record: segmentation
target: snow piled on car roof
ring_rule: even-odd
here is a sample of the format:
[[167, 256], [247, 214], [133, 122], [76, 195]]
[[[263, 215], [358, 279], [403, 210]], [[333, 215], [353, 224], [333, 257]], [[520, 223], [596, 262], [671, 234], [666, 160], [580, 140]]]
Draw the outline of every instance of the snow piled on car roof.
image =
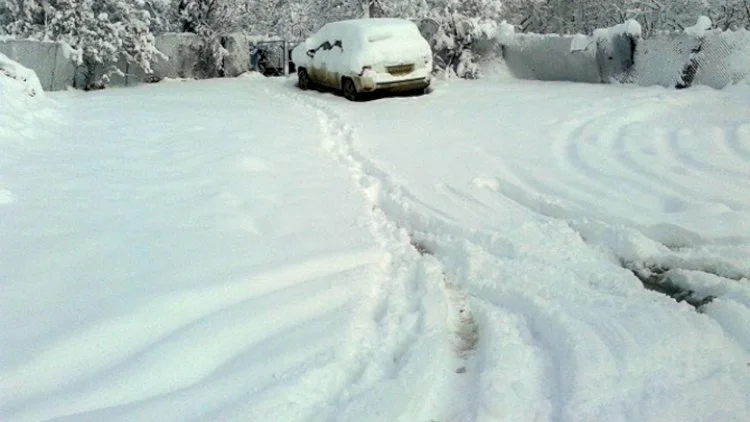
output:
[[[408, 20], [395, 18], [372, 18], [339, 21], [326, 24], [321, 29], [292, 52], [292, 59], [299, 66], [307, 67], [318, 61], [325, 64], [327, 70], [341, 74], [352, 73], [358, 74], [367, 66], [371, 67], [377, 63], [385, 63], [392, 65], [415, 61], [423, 61], [431, 67], [431, 51], [428, 43], [421, 35], [416, 24]], [[314, 59], [307, 55], [308, 50], [315, 50]]]

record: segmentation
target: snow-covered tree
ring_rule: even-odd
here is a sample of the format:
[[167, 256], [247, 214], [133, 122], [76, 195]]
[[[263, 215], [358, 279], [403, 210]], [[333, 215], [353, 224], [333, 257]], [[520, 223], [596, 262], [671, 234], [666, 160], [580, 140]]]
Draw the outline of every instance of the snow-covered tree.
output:
[[423, 15], [430, 9], [426, 0], [361, 0], [361, 8], [363, 17], [387, 17], [412, 18], [418, 17]]
[[743, 0], [586, 0], [506, 0], [504, 7], [505, 18], [517, 25], [520, 30], [528, 32], [551, 33], [591, 33], [594, 29], [611, 26], [632, 18], [640, 22], [646, 35], [658, 30], [680, 30], [694, 23], [698, 16], [706, 13], [710, 1], [739, 2]]
[[750, 0], [709, 0], [708, 15], [716, 27], [724, 30], [742, 28], [750, 29]]
[[237, 6], [237, 26], [244, 31], [252, 34], [275, 35], [290, 39], [297, 39], [302, 38], [310, 34], [327, 22], [351, 18], [360, 17], [360, 5], [357, 0], [244, 0]]
[[176, 18], [179, 23], [180, 32], [186, 32], [197, 33], [208, 30], [216, 32], [221, 30], [230, 31], [235, 29], [237, 12], [241, 2], [237, 0], [175, 0], [173, 3]]
[[2, 32], [13, 35], [20, 34], [37, 38], [44, 38], [45, 27], [50, 13], [48, 3], [40, 0], [0, 0], [0, 24], [2, 24]]

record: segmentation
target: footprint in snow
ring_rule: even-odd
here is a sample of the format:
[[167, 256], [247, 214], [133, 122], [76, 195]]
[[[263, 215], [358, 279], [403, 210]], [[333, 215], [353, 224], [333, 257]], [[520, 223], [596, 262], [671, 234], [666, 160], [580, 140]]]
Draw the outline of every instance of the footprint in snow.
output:
[[0, 205], [6, 205], [15, 202], [15, 198], [13, 194], [10, 190], [4, 189], [0, 189]]

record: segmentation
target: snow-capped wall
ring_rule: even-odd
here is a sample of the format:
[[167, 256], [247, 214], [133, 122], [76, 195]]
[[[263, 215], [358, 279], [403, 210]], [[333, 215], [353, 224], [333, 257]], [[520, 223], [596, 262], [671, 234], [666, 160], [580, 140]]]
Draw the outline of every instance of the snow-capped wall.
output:
[[[70, 47], [58, 42], [44, 42], [33, 40], [2, 39], [0, 43], [0, 52], [12, 59], [35, 71], [45, 91], [63, 90], [69, 87], [84, 88], [91, 75], [101, 75], [110, 70], [109, 66], [97, 65], [92, 70], [82, 65], [78, 66], [72, 57]], [[156, 37], [156, 46], [167, 58], [157, 58], [152, 64], [153, 73], [147, 74], [137, 65], [128, 63], [123, 56], [115, 65], [123, 74], [111, 73], [108, 86], [130, 86], [146, 81], [156, 81], [166, 78], [195, 78], [199, 76], [198, 68], [201, 58], [202, 41], [196, 34], [182, 33], [166, 33]], [[225, 76], [234, 77], [249, 70], [250, 64], [249, 46], [251, 37], [237, 33], [222, 36], [222, 45], [226, 51], [223, 63]]]
[[74, 81], [76, 70], [76, 64], [71, 58], [69, 47], [57, 42], [44, 42], [28, 40], [9, 40], [0, 41], [0, 53], [34, 71], [38, 77], [43, 89], [49, 91], [62, 90], [74, 85]]
[[633, 51], [642, 31], [640, 25], [633, 20], [613, 27], [598, 30], [591, 36], [579, 35], [533, 34], [516, 34], [507, 28], [500, 31], [499, 40], [503, 47], [503, 57], [510, 71], [517, 77], [527, 79], [597, 83], [627, 80], [633, 65]]
[[597, 60], [595, 43], [580, 49], [571, 49], [576, 38], [572, 36], [545, 35], [535, 34], [514, 34], [513, 36], [502, 41], [503, 58], [509, 70], [518, 78], [551, 81], [565, 81], [595, 83], [601, 82]]

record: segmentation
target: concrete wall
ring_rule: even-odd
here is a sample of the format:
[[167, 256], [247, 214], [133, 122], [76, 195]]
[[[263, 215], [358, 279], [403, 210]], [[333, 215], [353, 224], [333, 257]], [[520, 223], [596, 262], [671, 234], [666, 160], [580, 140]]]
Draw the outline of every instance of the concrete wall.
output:
[[629, 21], [620, 25], [595, 31], [593, 37], [579, 34], [562, 36], [553, 34], [516, 34], [511, 26], [502, 25], [498, 40], [502, 45], [503, 57], [508, 68], [518, 78], [529, 79], [594, 83], [626, 82], [630, 79], [633, 66], [635, 45], [640, 38], [640, 27], [635, 21]]
[[[92, 73], [96, 77], [103, 75], [109, 68], [98, 64], [94, 69], [78, 66], [70, 59], [69, 51], [62, 44], [54, 42], [42, 42], [30, 40], [0, 40], [0, 51], [10, 58], [35, 71], [39, 78], [45, 91], [63, 90], [69, 87], [83, 88]], [[129, 86], [146, 81], [156, 81], [166, 78], [196, 78], [200, 75], [197, 68], [200, 58], [202, 43], [199, 37], [194, 34], [180, 33], [168, 33], [156, 36], [156, 46], [167, 58], [156, 58], [152, 65], [153, 73], [147, 74], [138, 66], [127, 62], [124, 57], [114, 64], [125, 75], [111, 74], [108, 86]], [[231, 34], [222, 38], [228, 53], [224, 60], [225, 76], [236, 76], [249, 70], [250, 62], [248, 37], [241, 34]]]
[[582, 49], [576, 49], [573, 43], [577, 38], [573, 36], [543, 35], [534, 34], [515, 34], [509, 42], [504, 42], [502, 48], [504, 60], [509, 70], [518, 78], [551, 81], [564, 81], [594, 83], [600, 83], [602, 80], [596, 52], [596, 43], [592, 43], [590, 47]]
[[660, 85], [667, 87], [684, 87], [692, 85], [702, 85], [721, 88], [750, 77], [750, 32], [746, 30], [732, 31], [712, 30], [697, 34], [689, 32], [661, 33], [645, 39], [627, 31], [618, 31], [616, 26], [612, 31], [605, 30], [592, 37], [505, 33], [500, 38], [503, 47], [503, 58], [508, 68], [515, 77], [526, 79], [596, 83], [621, 82], [632, 82], [643, 86]]

